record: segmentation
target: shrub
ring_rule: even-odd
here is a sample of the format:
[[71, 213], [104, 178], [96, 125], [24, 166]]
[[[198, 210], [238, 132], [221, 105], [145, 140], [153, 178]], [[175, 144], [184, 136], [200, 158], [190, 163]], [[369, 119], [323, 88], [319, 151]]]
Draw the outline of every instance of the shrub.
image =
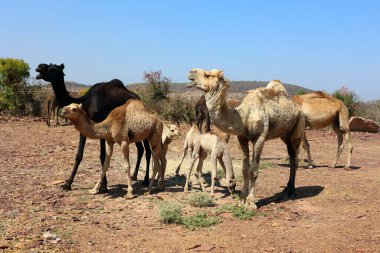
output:
[[198, 192], [197, 192], [189, 195], [188, 200], [189, 204], [195, 207], [210, 207], [215, 205], [213, 198], [212, 199], [208, 193]]
[[357, 94], [353, 91], [352, 91], [345, 87], [341, 87], [340, 89], [335, 91], [332, 93], [332, 97], [334, 97], [342, 101], [345, 106], [347, 107], [349, 114], [350, 117], [354, 115], [359, 103], [359, 99]]
[[216, 217], [208, 217], [207, 213], [202, 211], [203, 212], [199, 212], [196, 214], [191, 216], [185, 217], [182, 220], [183, 225], [184, 225], [189, 229], [194, 230], [198, 228], [205, 227], [213, 226], [219, 223], [220, 222], [218, 218]]
[[233, 216], [241, 220], [247, 220], [252, 218], [256, 213], [255, 211], [251, 210], [244, 206], [227, 205], [223, 205], [219, 207], [218, 212], [229, 212], [233, 214]]
[[181, 209], [182, 209], [181, 205], [175, 202], [169, 202], [165, 201], [158, 204], [158, 212], [160, 220], [165, 223], [181, 223], [182, 219], [181, 214]]

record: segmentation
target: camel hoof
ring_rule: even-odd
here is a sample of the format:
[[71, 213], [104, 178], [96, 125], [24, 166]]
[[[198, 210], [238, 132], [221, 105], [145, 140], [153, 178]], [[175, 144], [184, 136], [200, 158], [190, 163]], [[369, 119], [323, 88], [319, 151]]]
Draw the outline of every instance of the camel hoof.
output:
[[143, 183], [142, 181], [142, 186], [146, 187], [149, 186], [150, 182], [149, 179], [144, 179]]
[[286, 196], [287, 197], [292, 198], [290, 199], [295, 199], [296, 197], [296, 193], [295, 188], [291, 188], [287, 186], [283, 191], [283, 192]]
[[248, 208], [256, 210], [257, 208], [257, 206], [253, 199], [248, 197], [245, 202], [244, 206]]
[[73, 190], [71, 188], [71, 184], [66, 183], [60, 186], [61, 191], [62, 190], [69, 191]]
[[92, 189], [88, 191], [90, 194], [94, 195], [98, 194], [98, 190], [94, 189]]
[[106, 186], [101, 186], [99, 190], [98, 191], [99, 195], [100, 194], [108, 193], [108, 190]]
[[188, 193], [188, 188], [184, 188], [184, 193]]
[[127, 199], [133, 199], [134, 197], [134, 195], [132, 194], [128, 194], [124, 197]]

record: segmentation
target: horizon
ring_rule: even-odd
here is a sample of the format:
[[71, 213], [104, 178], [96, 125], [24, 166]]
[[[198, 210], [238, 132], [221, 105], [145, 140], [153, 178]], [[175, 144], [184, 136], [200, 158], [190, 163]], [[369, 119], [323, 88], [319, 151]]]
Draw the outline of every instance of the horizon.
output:
[[3, 18], [0, 27], [3, 32], [0, 36], [0, 57], [22, 59], [29, 64], [31, 77], [36, 77], [35, 69], [39, 63], [65, 64], [65, 80], [89, 85], [117, 78], [127, 85], [143, 82], [143, 72], [162, 70], [162, 75], [171, 79], [173, 83], [186, 83], [188, 71], [193, 68], [214, 69], [223, 69], [227, 78], [232, 81], [254, 81], [279, 79], [284, 83], [296, 85], [315, 90], [325, 90], [330, 93], [344, 86], [353, 91], [364, 101], [380, 99], [380, 93], [375, 82], [380, 79], [380, 73], [377, 69], [380, 64], [380, 35], [377, 30], [380, 25], [380, 17], [376, 14], [380, 6], [380, 1], [294, 1], [288, 2], [276, 1], [270, 3], [262, 1], [231, 1], [206, 2], [198, 0], [189, 2], [169, 0], [161, 1], [146, 0], [142, 1], [71, 1], [60, 2], [41, 0], [36, 3], [23, 0], [7, 1], [1, 0]]

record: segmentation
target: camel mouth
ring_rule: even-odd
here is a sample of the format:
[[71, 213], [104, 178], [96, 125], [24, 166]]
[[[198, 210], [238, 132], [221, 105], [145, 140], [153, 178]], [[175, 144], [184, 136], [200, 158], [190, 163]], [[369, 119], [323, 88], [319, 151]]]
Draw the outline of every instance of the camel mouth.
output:
[[43, 79], [43, 77], [42, 73], [39, 73], [36, 77], [37, 80]]

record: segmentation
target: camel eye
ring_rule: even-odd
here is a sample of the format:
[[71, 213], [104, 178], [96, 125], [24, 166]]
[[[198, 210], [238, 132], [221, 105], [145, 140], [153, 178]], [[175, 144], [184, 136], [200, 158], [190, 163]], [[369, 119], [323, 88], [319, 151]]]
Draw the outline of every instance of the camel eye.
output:
[[75, 108], [73, 108], [74, 113], [77, 109]]

